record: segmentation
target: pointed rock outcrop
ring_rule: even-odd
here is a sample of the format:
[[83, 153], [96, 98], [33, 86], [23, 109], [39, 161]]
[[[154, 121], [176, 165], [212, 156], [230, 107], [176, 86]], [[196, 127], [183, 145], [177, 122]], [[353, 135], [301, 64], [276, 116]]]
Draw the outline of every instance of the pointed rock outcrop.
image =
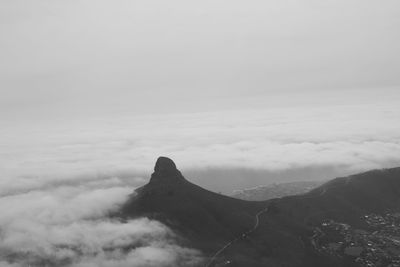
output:
[[151, 176], [150, 183], [173, 183], [178, 181], [182, 181], [185, 179], [184, 178], [181, 173], [176, 167], [174, 161], [167, 157], [159, 157], [157, 160], [155, 165], [153, 174]]

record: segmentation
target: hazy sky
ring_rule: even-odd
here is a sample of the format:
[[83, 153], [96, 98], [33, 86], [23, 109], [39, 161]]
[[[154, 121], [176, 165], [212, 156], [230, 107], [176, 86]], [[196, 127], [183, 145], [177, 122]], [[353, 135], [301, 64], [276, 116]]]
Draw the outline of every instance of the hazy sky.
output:
[[369, 0], [341, 0], [323, 1], [309, 0], [267, 1], [207, 0], [203, 1], [171, 0], [128, 1], [80, 0], [73, 1], [47, 0], [30, 1], [22, 0], [0, 0], [0, 94], [0, 116], [6, 120], [31, 118], [52, 119], [60, 115], [81, 117], [85, 115], [108, 114], [121, 111], [130, 113], [206, 111], [210, 110], [289, 105], [296, 103], [329, 103], [323, 92], [337, 93], [337, 104], [360, 95], [360, 89], [374, 99], [382, 94], [392, 98], [396, 92], [385, 93], [385, 88], [398, 88], [400, 81], [400, 33], [400, 3], [396, 0], [375, 1]]
[[209, 0], [202, 1], [172, 0], [127, 1], [81, 0], [71, 1], [49, 0], [30, 1], [16, 0], [0, 0], [0, 65], [1, 171], [6, 178], [27, 175], [77, 174], [84, 172], [131, 170], [150, 171], [156, 157], [162, 154], [177, 158], [183, 168], [226, 167], [259, 168], [269, 170], [281, 170], [319, 165], [344, 167], [348, 171], [396, 165], [399, 161], [400, 132], [398, 128], [400, 99], [400, 2], [396, 0], [375, 1], [363, 0], [316, 1], [312, 0], [265, 1]]

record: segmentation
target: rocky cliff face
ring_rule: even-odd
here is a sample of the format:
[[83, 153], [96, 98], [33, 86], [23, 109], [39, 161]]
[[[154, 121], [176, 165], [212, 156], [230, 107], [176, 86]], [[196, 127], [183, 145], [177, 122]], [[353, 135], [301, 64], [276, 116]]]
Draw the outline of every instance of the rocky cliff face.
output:
[[181, 181], [181, 182], [185, 180], [181, 173], [176, 167], [175, 163], [169, 158], [165, 157], [159, 157], [157, 160], [155, 165], [153, 174], [151, 175], [150, 184], [161, 183], [173, 183]]

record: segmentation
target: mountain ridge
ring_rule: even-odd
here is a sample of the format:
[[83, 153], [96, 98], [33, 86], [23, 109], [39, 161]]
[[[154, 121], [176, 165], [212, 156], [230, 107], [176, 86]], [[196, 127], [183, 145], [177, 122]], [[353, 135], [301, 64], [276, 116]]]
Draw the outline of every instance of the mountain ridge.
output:
[[324, 183], [321, 181], [293, 181], [295, 182], [273, 183], [268, 185], [262, 186], [262, 185], [250, 188], [246, 188], [241, 190], [236, 190], [231, 194], [231, 198], [232, 197], [244, 200], [253, 201], [261, 201], [293, 195], [303, 194], [308, 192]]
[[[398, 210], [400, 206], [400, 168], [372, 171], [332, 180], [304, 194], [263, 201], [244, 201], [212, 192], [195, 185], [184, 178], [172, 160], [161, 156], [157, 162], [149, 183], [138, 189], [121, 209], [122, 217], [127, 218], [144, 216], [161, 221], [183, 236], [185, 244], [198, 249], [210, 256], [227, 244], [235, 240], [215, 261], [213, 266], [229, 261], [229, 266], [336, 266], [345, 266], [338, 259], [317, 253], [309, 241], [311, 232], [325, 220], [334, 220], [350, 224], [360, 228], [367, 227], [360, 217], [369, 212], [381, 212], [391, 209]], [[259, 220], [257, 228], [248, 235], [243, 235], [253, 229], [255, 219]]]

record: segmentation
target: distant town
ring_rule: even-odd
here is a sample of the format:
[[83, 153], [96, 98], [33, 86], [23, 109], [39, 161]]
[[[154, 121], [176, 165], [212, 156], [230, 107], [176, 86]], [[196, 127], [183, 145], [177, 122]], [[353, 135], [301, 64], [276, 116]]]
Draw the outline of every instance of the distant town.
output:
[[250, 201], [260, 201], [288, 196], [295, 195], [304, 194], [317, 187], [324, 183], [326, 181], [295, 181], [297, 182], [274, 183], [269, 185], [263, 186], [257, 186], [257, 187], [240, 190], [235, 190], [232, 195], [232, 197]]
[[313, 234], [310, 238], [312, 246], [320, 253], [326, 254], [340, 258], [346, 261], [351, 261], [363, 267], [400, 267], [400, 213], [387, 212], [383, 215], [375, 214], [365, 214], [362, 218], [368, 226], [367, 229], [356, 229], [349, 225], [331, 220], [325, 221], [318, 227], [314, 228]]

